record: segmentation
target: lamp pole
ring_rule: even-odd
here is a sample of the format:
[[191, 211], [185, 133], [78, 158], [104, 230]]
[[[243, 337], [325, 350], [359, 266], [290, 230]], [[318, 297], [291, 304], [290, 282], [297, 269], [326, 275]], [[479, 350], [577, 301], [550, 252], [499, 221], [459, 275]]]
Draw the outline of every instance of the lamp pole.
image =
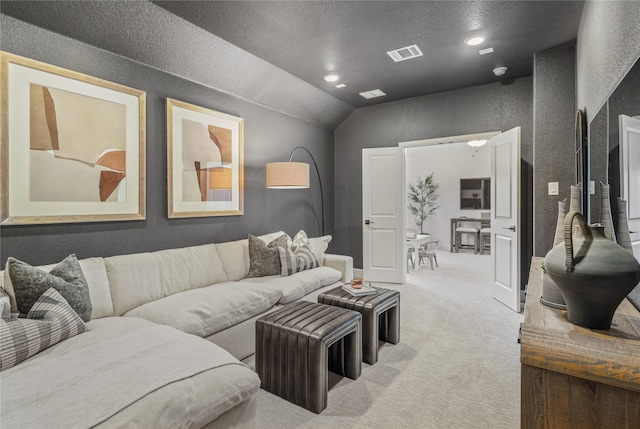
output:
[[314, 157], [310, 151], [306, 147], [298, 146], [293, 149], [291, 153], [289, 158], [289, 162], [291, 162], [294, 154], [296, 150], [301, 149], [307, 152], [312, 160], [318, 177], [321, 197], [321, 208], [322, 230], [322, 235], [325, 235], [324, 204], [323, 190], [321, 178], [318, 166]]

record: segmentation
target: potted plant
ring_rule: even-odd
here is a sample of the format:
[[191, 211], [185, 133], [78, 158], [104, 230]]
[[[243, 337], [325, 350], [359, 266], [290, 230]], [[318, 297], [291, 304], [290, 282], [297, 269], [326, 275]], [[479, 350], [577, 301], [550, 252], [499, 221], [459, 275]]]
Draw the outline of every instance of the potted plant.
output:
[[415, 218], [416, 224], [420, 229], [420, 234], [425, 234], [423, 228], [424, 222], [429, 216], [434, 214], [439, 207], [435, 204], [439, 195], [437, 192], [439, 185], [433, 178], [434, 172], [424, 178], [418, 177], [416, 184], [409, 184], [409, 193], [408, 191], [409, 204], [408, 208], [410, 213]]

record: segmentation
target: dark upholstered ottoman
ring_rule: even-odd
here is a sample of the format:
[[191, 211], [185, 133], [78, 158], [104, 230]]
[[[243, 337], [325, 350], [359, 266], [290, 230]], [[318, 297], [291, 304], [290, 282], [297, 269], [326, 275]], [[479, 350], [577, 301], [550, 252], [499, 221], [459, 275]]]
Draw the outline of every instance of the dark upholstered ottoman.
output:
[[256, 321], [256, 350], [255, 361], [256, 371], [262, 382], [262, 388], [304, 408], [319, 414], [327, 405], [328, 379], [328, 369], [355, 380], [361, 375], [362, 345], [361, 313], [327, 305], [303, 301], [288, 305], [281, 309], [263, 316]]
[[378, 339], [394, 344], [398, 344], [400, 337], [400, 292], [382, 288], [377, 288], [377, 294], [359, 297], [355, 297], [340, 287], [337, 287], [319, 295], [318, 302], [357, 311], [361, 313], [363, 317], [362, 325], [363, 335], [362, 341], [363, 347], [363, 361], [370, 364], [376, 363], [378, 359]]

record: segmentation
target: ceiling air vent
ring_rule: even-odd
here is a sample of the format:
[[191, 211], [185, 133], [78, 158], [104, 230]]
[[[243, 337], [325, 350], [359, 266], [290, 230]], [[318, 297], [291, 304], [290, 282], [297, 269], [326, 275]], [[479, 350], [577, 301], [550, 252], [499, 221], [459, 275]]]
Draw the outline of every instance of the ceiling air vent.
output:
[[368, 99], [387, 95], [385, 93], [379, 89], [376, 89], [360, 93], [358, 94], [365, 98]]
[[419, 47], [415, 45], [408, 46], [387, 52], [388, 55], [396, 62], [398, 62], [418, 57], [423, 55], [423, 54]]

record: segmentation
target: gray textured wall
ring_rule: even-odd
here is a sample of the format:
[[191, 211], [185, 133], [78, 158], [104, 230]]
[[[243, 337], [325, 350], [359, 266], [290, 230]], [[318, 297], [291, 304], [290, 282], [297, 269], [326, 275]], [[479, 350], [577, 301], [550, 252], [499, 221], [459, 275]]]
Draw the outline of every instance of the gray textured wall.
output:
[[523, 274], [527, 275], [532, 243], [532, 181], [533, 169], [532, 108], [533, 101], [532, 78], [524, 78], [512, 82], [491, 84], [361, 108], [352, 113], [335, 131], [335, 245], [338, 252], [354, 256], [354, 267], [362, 267], [362, 148], [397, 146], [398, 142], [499, 130], [504, 131], [518, 126], [522, 127], [522, 196]]
[[578, 34], [577, 55], [577, 107], [586, 110], [588, 122], [592, 119], [604, 104], [610, 95], [624, 76], [640, 56], [640, 6], [638, 1], [614, 1], [590, 0], [586, 2]]
[[[534, 255], [543, 257], [553, 245], [559, 200], [570, 199], [570, 186], [576, 183], [575, 152], [575, 47], [569, 47], [535, 54], [534, 59], [533, 122], [534, 156], [534, 170], [535, 232]], [[559, 182], [559, 196], [548, 196], [548, 182]]]
[[[317, 157], [325, 189], [326, 213], [333, 213], [333, 132], [307, 122], [242, 99], [163, 72], [145, 65], [2, 15], [0, 19], [2, 34], [0, 49], [143, 90], [147, 92], [147, 219], [142, 221], [2, 227], [0, 231], [1, 265], [10, 255], [36, 265], [55, 262], [74, 252], [80, 257], [105, 256], [245, 238], [248, 233], [259, 234], [282, 229], [292, 235], [302, 228], [314, 235], [320, 235], [318, 215], [320, 204], [319, 193], [313, 173], [310, 190], [282, 191], [265, 189], [265, 164], [271, 161], [287, 159], [294, 146], [304, 145]], [[168, 220], [167, 215], [167, 198], [165, 97], [169, 97], [245, 118], [245, 214], [241, 216]], [[332, 232], [332, 217], [327, 215], [327, 232]], [[296, 160], [308, 162], [303, 153], [296, 153]]]

